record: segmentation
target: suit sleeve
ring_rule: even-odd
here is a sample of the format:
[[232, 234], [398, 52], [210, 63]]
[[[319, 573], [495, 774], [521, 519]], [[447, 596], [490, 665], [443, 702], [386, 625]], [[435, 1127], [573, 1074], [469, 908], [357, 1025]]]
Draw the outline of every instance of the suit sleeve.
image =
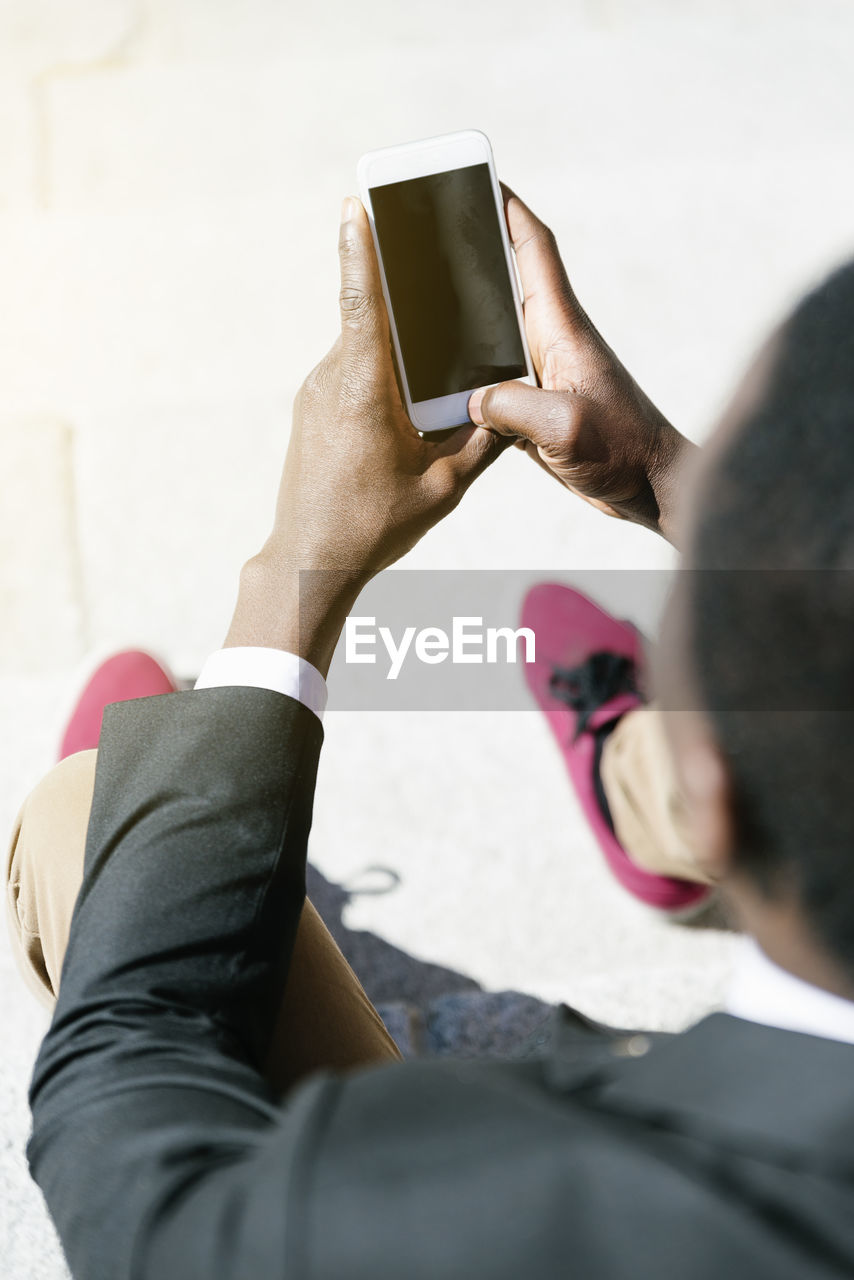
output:
[[318, 719], [295, 700], [263, 689], [218, 688], [117, 704], [105, 713], [81, 892], [76, 905], [55, 1015], [36, 1064], [31, 1090], [33, 1130], [27, 1156], [58, 1229], [73, 1275], [80, 1280], [196, 1280], [242, 1280], [251, 1275], [299, 1274], [286, 1204], [300, 1154], [323, 1119], [326, 1087], [322, 1080], [304, 1087], [282, 1110], [260, 1073], [287, 971], [305, 892], [305, 858], [322, 730]]

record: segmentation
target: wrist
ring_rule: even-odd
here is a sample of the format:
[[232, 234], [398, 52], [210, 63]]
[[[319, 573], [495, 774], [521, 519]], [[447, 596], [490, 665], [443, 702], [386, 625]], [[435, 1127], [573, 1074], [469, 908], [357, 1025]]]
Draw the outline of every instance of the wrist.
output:
[[325, 677], [346, 618], [364, 584], [364, 576], [353, 571], [302, 568], [266, 549], [246, 562], [241, 572], [237, 604], [223, 647], [256, 646], [275, 648], [296, 654], [312, 664]]
[[696, 452], [697, 447], [668, 423], [660, 439], [649, 469], [649, 483], [654, 496], [657, 513], [656, 531], [672, 544], [676, 545], [678, 528], [677, 523], [678, 497], [680, 477], [687, 460]]

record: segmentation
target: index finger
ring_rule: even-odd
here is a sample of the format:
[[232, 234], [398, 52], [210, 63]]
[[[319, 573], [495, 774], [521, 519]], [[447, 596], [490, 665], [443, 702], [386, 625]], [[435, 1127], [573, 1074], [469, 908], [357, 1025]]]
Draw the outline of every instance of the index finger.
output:
[[509, 232], [516, 256], [523, 291], [526, 330], [537, 372], [541, 374], [548, 350], [563, 338], [572, 338], [588, 321], [575, 296], [559, 253], [554, 234], [506, 184], [501, 183]]
[[343, 348], [345, 353], [354, 352], [363, 360], [374, 362], [380, 353], [385, 356], [389, 339], [388, 318], [382, 289], [379, 265], [367, 214], [361, 202], [352, 196], [343, 201], [339, 241], [341, 281], [339, 297]]

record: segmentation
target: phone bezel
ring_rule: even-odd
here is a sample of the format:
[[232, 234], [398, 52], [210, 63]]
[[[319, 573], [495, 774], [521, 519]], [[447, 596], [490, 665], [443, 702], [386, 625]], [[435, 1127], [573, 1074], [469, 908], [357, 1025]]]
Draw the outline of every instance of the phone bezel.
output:
[[518, 327], [528, 373], [517, 380], [536, 385], [536, 378], [525, 333], [522, 299], [504, 211], [503, 199], [489, 139], [481, 131], [472, 129], [381, 149], [364, 154], [358, 163], [357, 174], [360, 197], [367, 213], [379, 261], [382, 284], [406, 407], [414, 426], [421, 432], [439, 431], [470, 422], [467, 406], [474, 387], [450, 395], [422, 401], [412, 401], [392, 308], [370, 195], [373, 187], [484, 163], [488, 164], [496, 211], [516, 313]]

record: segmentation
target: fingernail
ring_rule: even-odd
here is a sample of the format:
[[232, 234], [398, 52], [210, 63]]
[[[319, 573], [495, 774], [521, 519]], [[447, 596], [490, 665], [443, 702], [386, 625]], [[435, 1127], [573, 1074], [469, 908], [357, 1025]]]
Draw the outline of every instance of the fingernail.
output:
[[352, 197], [344, 197], [341, 209], [341, 222], [345, 223], [352, 219], [355, 215], [355, 202]]
[[468, 404], [468, 409], [469, 415], [473, 422], [479, 425], [485, 425], [485, 420], [481, 413], [481, 406], [485, 393], [485, 389], [479, 389], [472, 394]]

